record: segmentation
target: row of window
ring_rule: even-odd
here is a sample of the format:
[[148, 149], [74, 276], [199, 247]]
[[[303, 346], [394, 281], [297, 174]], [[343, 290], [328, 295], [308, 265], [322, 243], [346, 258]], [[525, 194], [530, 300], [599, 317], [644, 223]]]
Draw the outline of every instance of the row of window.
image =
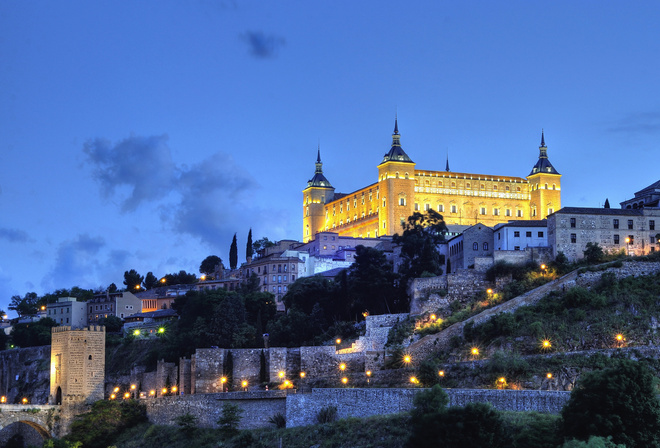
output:
[[[271, 272], [276, 272], [278, 273], [287, 272], [288, 268], [288, 264], [276, 264], [278, 265], [273, 264], [272, 267]], [[264, 265], [266, 266], [263, 266], [264, 274], [268, 273], [268, 265]], [[257, 266], [257, 273], [261, 274], [261, 266]], [[295, 271], [295, 264], [291, 264], [291, 271]]]
[[[478, 242], [474, 242], [473, 245], [473, 249], [474, 251], [478, 251], [479, 249], [479, 244]], [[489, 249], [489, 247], [488, 242], [484, 242], [483, 245], [483, 251], [488, 251]]]
[[[619, 229], [620, 227], [620, 220], [618, 219], [613, 219], [613, 220], [612, 224], [614, 229]], [[627, 220], [627, 227], [630, 231], [634, 229], [634, 222], [632, 219], [628, 219], [630, 220]], [[655, 230], [655, 220], [649, 220], [649, 230]], [[572, 228], [576, 228], [576, 218], [570, 218], [570, 227]], [[644, 229], [639, 229], [642, 230]]]
[[[431, 183], [429, 180], [425, 180], [424, 185], [428, 187], [430, 186], [436, 187], [435, 181], [431, 186]], [[437, 181], [437, 187], [440, 188], [444, 188], [444, 184], [443, 181]], [[486, 190], [486, 185], [482, 182], [479, 186], [479, 190]], [[497, 184], [492, 184], [492, 191], [498, 191], [499, 187]], [[466, 182], [465, 187], [467, 190], [472, 188], [471, 182]], [[452, 188], [456, 188], [456, 183], [457, 182], [453, 181], [448, 185]], [[510, 186], [506, 185], [505, 184], [504, 191], [510, 191]], [[516, 190], [517, 192], [521, 192], [521, 187], [517, 185]], [[553, 189], [557, 189], [554, 183], [553, 185]], [[416, 179], [415, 184], [420, 185]], [[546, 184], [546, 189], [548, 189], [548, 184]]]
[[[633, 245], [634, 243], [634, 235], [628, 235], [626, 238], [625, 243], [628, 244]], [[615, 234], [614, 236], [613, 234], [613, 243], [617, 245], [621, 243], [620, 235], [619, 234]], [[570, 237], [571, 243], [575, 244], [577, 241], [577, 234], [571, 232]], [[650, 240], [651, 243], [654, 243], [654, 237], [651, 237]]]
[[[279, 294], [286, 293], [287, 291], [287, 287], [286, 285], [284, 286], [276, 286], [278, 287], [273, 286], [272, 289], [272, 293], [275, 294]], [[268, 288], [266, 287], [264, 287], [263, 291], [266, 292], [268, 292]]]
[[[527, 238], [531, 238], [532, 236], [532, 231], [526, 231], [525, 233], [525, 237]], [[519, 239], [521, 231], [514, 231], [514, 237]], [[544, 232], [542, 231], [538, 231], [537, 235], [539, 238], [543, 238], [544, 236]], [[499, 235], [498, 233], [498, 237], [499, 239]]]

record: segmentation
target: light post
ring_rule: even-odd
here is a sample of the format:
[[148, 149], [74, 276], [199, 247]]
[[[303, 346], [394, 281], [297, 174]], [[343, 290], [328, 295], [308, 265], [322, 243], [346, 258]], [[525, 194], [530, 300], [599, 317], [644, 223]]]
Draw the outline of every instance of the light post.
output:
[[366, 373], [368, 386], [370, 384], [370, 380], [372, 373], [370, 370], [367, 370]]
[[221, 384], [222, 392], [225, 392], [225, 385], [227, 381], [227, 377], [223, 376], [220, 381], [221, 381]]
[[630, 256], [630, 249], [631, 239], [630, 237], [626, 237], [625, 240], [627, 252], [627, 255]]
[[241, 385], [244, 389], [245, 392], [247, 392], [248, 388], [248, 382], [247, 380], [243, 380], [241, 383]]

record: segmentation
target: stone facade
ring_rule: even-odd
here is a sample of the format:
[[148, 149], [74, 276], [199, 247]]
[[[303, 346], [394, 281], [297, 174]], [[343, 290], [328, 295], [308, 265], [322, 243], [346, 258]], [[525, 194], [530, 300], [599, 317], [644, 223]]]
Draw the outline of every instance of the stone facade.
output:
[[375, 237], [389, 235], [400, 232], [402, 222], [416, 211], [423, 212], [432, 208], [442, 214], [447, 224], [472, 224], [481, 223], [491, 226], [513, 220], [543, 219], [561, 207], [561, 193], [560, 176], [548, 160], [547, 151], [543, 136], [539, 150], [539, 159], [527, 178], [484, 174], [457, 173], [451, 172], [448, 165], [444, 171], [418, 169], [415, 164], [402, 149], [397, 125], [392, 136], [392, 147], [378, 167], [378, 182], [347, 194], [338, 193], [323, 174], [320, 153], [317, 158], [315, 174], [303, 191], [303, 242], [311, 241], [317, 232], [328, 231], [337, 232], [341, 235], [357, 237]]
[[427, 312], [433, 312], [448, 313], [450, 304], [455, 301], [464, 302], [468, 300], [478, 293], [492, 287], [486, 280], [483, 272], [471, 269], [461, 269], [454, 273], [435, 277], [414, 279], [409, 289], [409, 294], [411, 298], [411, 315], [418, 315]]
[[493, 254], [493, 229], [480, 223], [465, 229], [462, 234], [455, 237], [448, 241], [448, 249], [449, 255], [446, 267], [446, 273], [452, 273], [460, 269], [475, 268], [475, 259], [487, 257], [492, 258]]
[[548, 263], [554, 259], [551, 247], [529, 247], [522, 250], [495, 250], [493, 260], [494, 263], [502, 261], [512, 264], [524, 264], [529, 262], [533, 262], [538, 264], [543, 263]]
[[104, 398], [105, 364], [105, 327], [93, 326], [82, 329], [72, 329], [68, 326], [52, 328], [51, 360], [50, 397], [49, 401], [53, 404], [71, 403], [84, 401], [90, 403]]
[[6, 396], [7, 403], [19, 403], [23, 397], [28, 397], [32, 404], [47, 404], [50, 392], [50, 345], [40, 347], [33, 347], [14, 350], [6, 350], [0, 351], [0, 395]]
[[618, 209], [566, 207], [548, 217], [548, 242], [553, 251], [553, 259], [560, 252], [564, 253], [570, 261], [581, 259], [587, 243], [596, 243], [606, 251], [618, 252], [623, 251], [631, 255], [643, 255], [660, 250], [660, 244], [656, 236], [660, 231], [660, 209]]

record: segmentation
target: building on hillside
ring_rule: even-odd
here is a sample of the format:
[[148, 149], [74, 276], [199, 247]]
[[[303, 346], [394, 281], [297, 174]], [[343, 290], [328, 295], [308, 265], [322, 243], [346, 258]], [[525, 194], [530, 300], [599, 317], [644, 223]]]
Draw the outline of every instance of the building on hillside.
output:
[[543, 133], [541, 139], [538, 160], [527, 177], [450, 172], [448, 162], [444, 171], [419, 169], [402, 148], [396, 120], [391, 148], [378, 166], [377, 182], [348, 194], [338, 193], [324, 174], [319, 150], [317, 156], [315, 173], [303, 191], [303, 242], [314, 240], [317, 233], [327, 231], [337, 232], [340, 236], [367, 237], [390, 236], [400, 231], [402, 223], [416, 211], [436, 210], [442, 214], [447, 224], [473, 225], [478, 223], [491, 226], [512, 220], [541, 220], [561, 207], [561, 176], [549, 161]]
[[171, 308], [173, 303], [177, 297], [185, 295], [189, 291], [197, 288], [196, 284], [185, 284], [179, 285], [160, 286], [152, 289], [139, 292], [134, 295], [141, 300], [141, 310], [137, 312], [148, 312], [167, 309]]
[[92, 325], [98, 323], [99, 319], [110, 316], [115, 316], [122, 319], [130, 315], [141, 312], [142, 306], [142, 301], [132, 293], [127, 291], [110, 293], [108, 291], [94, 295], [93, 299], [86, 302], [88, 317], [88, 323]]
[[72, 328], [82, 328], [87, 326], [88, 313], [86, 312], [87, 302], [78, 302], [75, 297], [59, 297], [56, 303], [47, 303], [46, 316], [54, 320], [60, 325], [69, 326]]
[[499, 224], [494, 227], [494, 247], [496, 251], [524, 250], [525, 248], [548, 247], [547, 228], [547, 219], [543, 220], [511, 221], [503, 224]]
[[479, 223], [464, 230], [461, 234], [450, 239], [447, 243], [448, 255], [445, 270], [446, 273], [455, 273], [458, 269], [477, 268], [476, 264], [478, 259], [490, 258], [490, 260], [487, 264], [492, 264], [492, 260], [494, 251], [493, 244], [493, 229], [483, 224]]
[[660, 209], [647, 208], [627, 209], [564, 207], [548, 217], [548, 242], [555, 258], [559, 252], [563, 252], [570, 261], [575, 261], [584, 257], [584, 251], [588, 242], [597, 243], [604, 251], [617, 252], [623, 251], [631, 255], [643, 255], [659, 250], [657, 235], [660, 231]]
[[635, 193], [634, 198], [621, 202], [621, 208], [626, 209], [651, 208], [660, 208], [660, 179], [658, 181]]

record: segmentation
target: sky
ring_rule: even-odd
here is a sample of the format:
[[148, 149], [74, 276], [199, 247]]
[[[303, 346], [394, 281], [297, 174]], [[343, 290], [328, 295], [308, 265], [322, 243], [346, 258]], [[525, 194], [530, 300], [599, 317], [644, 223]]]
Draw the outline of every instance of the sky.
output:
[[537, 160], [542, 128], [551, 162], [562, 175], [562, 206], [601, 207], [607, 197], [613, 208], [659, 178], [657, 146], [660, 135], [660, 3], [607, 1], [360, 1], [100, 0], [60, 1], [0, 0], [0, 308], [5, 310], [12, 296], [72, 287], [103, 289], [113, 282], [122, 287], [124, 270], [159, 276], [183, 270], [196, 273], [204, 257], [217, 254], [227, 263], [231, 239], [236, 232], [241, 262], [250, 227], [255, 240], [264, 236], [272, 240], [302, 238], [302, 190], [313, 174], [317, 150], [320, 146], [324, 173], [338, 192], [350, 192], [377, 181], [377, 165], [389, 149], [396, 114], [403, 147], [419, 169], [443, 170], [448, 155], [451, 171], [526, 177]]

